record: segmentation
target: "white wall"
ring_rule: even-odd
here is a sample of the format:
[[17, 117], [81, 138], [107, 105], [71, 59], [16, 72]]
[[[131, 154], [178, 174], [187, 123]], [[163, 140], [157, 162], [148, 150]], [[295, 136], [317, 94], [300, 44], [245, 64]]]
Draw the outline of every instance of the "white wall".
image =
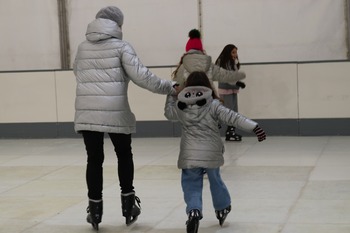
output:
[[[0, 73], [0, 123], [33, 122], [57, 122], [56, 90], [55, 81], [55, 72], [25, 72], [21, 73]], [[69, 104], [68, 106], [65, 108], [69, 108]]]
[[218, 1], [214, 0], [203, 0], [203, 15], [204, 43], [209, 54], [216, 58], [219, 54], [225, 44], [232, 43], [236, 45], [239, 49], [239, 55], [242, 62], [262, 62], [295, 61], [338, 60], [347, 58], [345, 9], [344, 0], [251, 0], [222, 0]]
[[247, 87], [245, 89], [241, 89], [238, 97], [239, 103], [239, 111], [243, 114], [255, 119], [278, 119], [289, 118], [293, 119], [298, 118], [298, 81], [297, 64], [281, 64], [279, 65], [264, 65], [242, 66], [242, 70], [245, 70], [247, 75], [246, 82]]
[[0, 0], [0, 26], [1, 30], [0, 43], [0, 70], [22, 70], [45, 69], [55, 69], [60, 68], [59, 26], [58, 22], [57, 0], [32, 0], [28, 1], [18, 0], [12, 0], [10, 1]]
[[[214, 60], [227, 43], [233, 43], [238, 46], [241, 61], [245, 63], [262, 62], [300, 61], [321, 60], [336, 60], [347, 59], [346, 54], [348, 50], [346, 46], [346, 25], [344, 5], [345, 0], [233, 0], [202, 0], [202, 30], [204, 47]], [[176, 65], [184, 51], [189, 29], [199, 27], [198, 0], [67, 0], [69, 34], [71, 61], [73, 62], [78, 44], [85, 39], [86, 25], [93, 20], [98, 10], [108, 5], [116, 5], [124, 11], [125, 21], [123, 28], [124, 38], [133, 45], [144, 64], [148, 66]], [[14, 0], [8, 1], [2, 0], [0, 4], [0, 26], [1, 30], [0, 45], [0, 71], [21, 70], [43, 70], [60, 69], [60, 52], [57, 0]]]
[[302, 64], [298, 66], [298, 78], [299, 114], [300, 118], [350, 118], [350, 93], [349, 89], [350, 79], [350, 71], [349, 62], [346, 63], [332, 63], [310, 64]]
[[122, 0], [118, 1], [110, 0], [98, 1], [76, 0], [71, 0], [69, 7], [71, 11], [69, 18], [70, 36], [70, 40], [73, 58], [75, 57], [77, 46], [84, 40], [87, 26], [94, 19], [97, 12], [103, 7], [110, 5], [118, 6], [123, 12], [124, 16], [123, 35], [123, 39], [131, 43], [143, 63], [148, 66], [175, 65], [179, 62], [181, 56], [185, 51], [185, 44], [187, 41], [187, 36], [190, 29], [198, 27], [198, 12], [196, 0], [136, 0]]
[[[246, 82], [247, 87], [239, 92], [239, 112], [250, 118], [260, 119], [339, 118], [350, 118], [350, 93], [348, 88], [350, 84], [349, 74], [350, 70], [350, 62], [335, 62], [330, 63], [288, 64], [250, 65], [242, 66], [247, 74]], [[75, 78], [72, 71], [54, 71], [52, 72], [34, 72], [0, 73], [0, 123], [45, 122], [72, 122], [74, 118]], [[130, 105], [138, 121], [164, 120], [163, 111], [165, 96], [151, 93], [140, 88], [130, 82], [129, 97]], [[172, 69], [151, 69], [154, 73], [165, 79], [169, 79]]]

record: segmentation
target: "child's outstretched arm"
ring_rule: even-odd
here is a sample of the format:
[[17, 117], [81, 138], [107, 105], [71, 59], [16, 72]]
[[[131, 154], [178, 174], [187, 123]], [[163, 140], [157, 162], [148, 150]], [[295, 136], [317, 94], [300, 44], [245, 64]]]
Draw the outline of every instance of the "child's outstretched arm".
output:
[[256, 134], [258, 138], [259, 143], [260, 142], [266, 139], [266, 134], [263, 129], [258, 126], [258, 123], [242, 115], [227, 108], [218, 102], [214, 104], [215, 113], [220, 121], [228, 125], [231, 125], [240, 129], [247, 132], [252, 132]]

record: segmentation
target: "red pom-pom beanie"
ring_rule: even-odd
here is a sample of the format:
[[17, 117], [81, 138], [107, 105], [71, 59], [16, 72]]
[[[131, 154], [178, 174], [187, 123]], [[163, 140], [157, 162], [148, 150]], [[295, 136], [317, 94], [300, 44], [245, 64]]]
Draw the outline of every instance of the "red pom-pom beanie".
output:
[[190, 37], [186, 45], [186, 52], [187, 52], [192, 49], [203, 51], [203, 45], [202, 45], [200, 32], [196, 29], [192, 29], [189, 33], [189, 37]]

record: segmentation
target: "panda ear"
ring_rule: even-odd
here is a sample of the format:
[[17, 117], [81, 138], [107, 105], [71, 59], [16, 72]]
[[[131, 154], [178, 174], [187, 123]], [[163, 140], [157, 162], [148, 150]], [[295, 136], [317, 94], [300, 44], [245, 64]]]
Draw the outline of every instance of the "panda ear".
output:
[[187, 104], [183, 102], [179, 101], [177, 105], [180, 110], [184, 110], [187, 106]]
[[202, 106], [206, 104], [207, 100], [206, 102], [206, 99], [201, 99], [203, 100], [199, 100], [195, 103], [199, 106]]

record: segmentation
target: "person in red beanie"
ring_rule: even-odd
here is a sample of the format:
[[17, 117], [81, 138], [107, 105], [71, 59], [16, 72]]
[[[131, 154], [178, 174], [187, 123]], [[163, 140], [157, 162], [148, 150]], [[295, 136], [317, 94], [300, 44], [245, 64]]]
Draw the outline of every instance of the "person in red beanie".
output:
[[213, 83], [213, 81], [216, 81], [228, 83], [234, 83], [245, 78], [245, 73], [237, 70], [234, 71], [230, 70], [226, 70], [217, 65], [212, 62], [212, 58], [206, 54], [202, 44], [200, 31], [196, 29], [192, 29], [188, 34], [189, 38], [185, 48], [186, 52], [182, 56], [178, 66], [172, 74], [172, 78], [179, 86], [180, 91], [185, 85], [187, 78], [191, 73], [196, 71], [205, 72], [209, 79], [211, 84], [215, 90]]
[[201, 36], [199, 31], [195, 29], [194, 29], [189, 32], [189, 37], [190, 37], [186, 45], [186, 52], [187, 52], [192, 49], [197, 50], [199, 50], [203, 52], [203, 46], [201, 40]]

